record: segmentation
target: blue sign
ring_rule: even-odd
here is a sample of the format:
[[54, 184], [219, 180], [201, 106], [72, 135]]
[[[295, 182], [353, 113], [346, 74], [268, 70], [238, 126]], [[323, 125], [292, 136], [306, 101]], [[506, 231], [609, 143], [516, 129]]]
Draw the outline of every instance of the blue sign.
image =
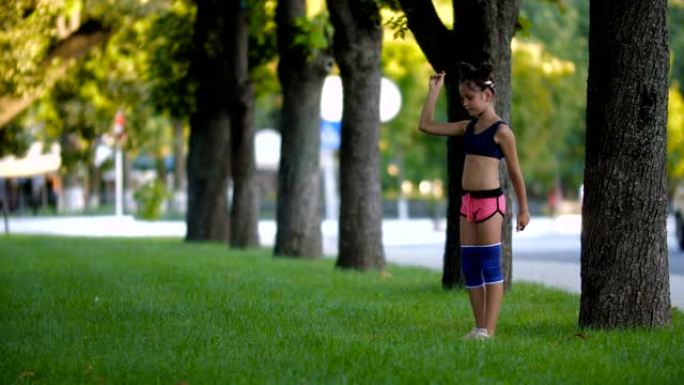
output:
[[339, 150], [341, 141], [340, 135], [341, 129], [341, 123], [325, 120], [321, 120], [321, 148], [328, 150]]

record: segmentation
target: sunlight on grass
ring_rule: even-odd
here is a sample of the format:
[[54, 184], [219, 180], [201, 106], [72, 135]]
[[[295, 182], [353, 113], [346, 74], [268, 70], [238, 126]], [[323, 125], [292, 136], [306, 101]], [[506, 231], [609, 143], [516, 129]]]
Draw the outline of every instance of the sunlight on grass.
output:
[[684, 318], [679, 311], [674, 314], [674, 327], [659, 330], [581, 331], [576, 327], [578, 296], [520, 283], [506, 296], [496, 340], [483, 342], [459, 340], [472, 324], [466, 293], [440, 289], [438, 272], [390, 266], [387, 274], [335, 271], [333, 260], [305, 261], [272, 258], [266, 250], [234, 251], [217, 244], [185, 244], [178, 240], [144, 240], [13, 237], [0, 239], [0, 383], [177, 383], [181, 381], [191, 384], [228, 383], [389, 384], [454, 383], [676, 383], [681, 380], [684, 355]]

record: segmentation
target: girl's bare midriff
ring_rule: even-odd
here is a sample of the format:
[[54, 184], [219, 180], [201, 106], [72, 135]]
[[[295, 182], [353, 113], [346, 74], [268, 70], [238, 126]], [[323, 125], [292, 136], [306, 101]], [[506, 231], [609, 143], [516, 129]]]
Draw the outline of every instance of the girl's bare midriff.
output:
[[498, 172], [499, 168], [499, 160], [495, 158], [469, 154], [465, 157], [463, 177], [462, 178], [462, 185], [463, 189], [468, 191], [489, 190], [498, 188], [500, 185]]

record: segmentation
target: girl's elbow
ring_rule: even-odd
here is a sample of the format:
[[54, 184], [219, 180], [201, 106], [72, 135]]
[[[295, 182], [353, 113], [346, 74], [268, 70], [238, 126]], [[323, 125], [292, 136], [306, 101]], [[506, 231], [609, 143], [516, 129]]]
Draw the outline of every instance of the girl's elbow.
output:
[[524, 181], [522, 173], [518, 168], [513, 167], [509, 165], [508, 164], [509, 176], [512, 182], [524, 183]]

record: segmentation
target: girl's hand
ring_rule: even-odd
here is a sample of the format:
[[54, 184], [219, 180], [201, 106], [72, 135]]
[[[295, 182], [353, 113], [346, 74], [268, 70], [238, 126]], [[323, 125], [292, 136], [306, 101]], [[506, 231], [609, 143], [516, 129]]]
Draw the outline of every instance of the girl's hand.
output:
[[521, 231], [523, 231], [528, 224], [530, 220], [530, 216], [529, 212], [525, 212], [523, 213], [519, 213], [517, 217], [516, 230], [516, 232]]
[[444, 76], [447, 74], [443, 71], [440, 72], [435, 74], [430, 77], [430, 90], [440, 90], [443, 85], [444, 80]]

